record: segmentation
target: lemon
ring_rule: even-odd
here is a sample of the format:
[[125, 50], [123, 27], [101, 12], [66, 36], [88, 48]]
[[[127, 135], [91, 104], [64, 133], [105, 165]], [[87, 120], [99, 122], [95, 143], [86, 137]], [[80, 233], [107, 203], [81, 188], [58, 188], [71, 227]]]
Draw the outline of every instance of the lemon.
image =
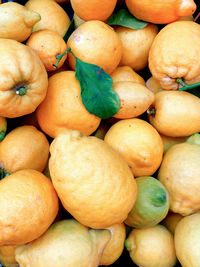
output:
[[135, 204], [132, 209], [125, 221], [126, 224], [132, 227], [139, 228], [150, 227], [155, 225], [165, 218], [168, 212], [169, 208], [169, 197], [168, 193], [166, 189], [162, 184], [162, 183], [153, 177], [142, 177], [136, 178], [136, 180], [138, 191], [138, 195]]

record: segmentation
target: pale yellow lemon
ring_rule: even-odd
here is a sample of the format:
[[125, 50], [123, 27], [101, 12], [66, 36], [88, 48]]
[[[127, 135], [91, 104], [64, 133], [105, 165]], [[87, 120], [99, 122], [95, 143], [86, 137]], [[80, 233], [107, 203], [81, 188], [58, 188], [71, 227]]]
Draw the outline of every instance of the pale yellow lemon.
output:
[[[194, 213], [200, 209], [200, 198], [198, 193], [200, 189], [200, 182], [199, 178], [200, 166], [200, 147], [199, 143], [187, 141], [183, 143], [174, 145], [168, 150], [165, 154], [158, 173], [158, 178], [165, 186], [169, 193], [170, 201], [170, 210], [174, 212], [174, 213], [178, 213], [184, 216]], [[197, 140], [200, 140], [199, 133], [198, 136]]]
[[20, 4], [12, 2], [7, 2], [0, 6], [0, 38], [4, 38], [13, 39], [17, 41], [22, 42], [26, 40], [31, 34], [32, 29], [33, 27], [41, 18], [40, 14], [36, 12], [28, 10], [26, 7]]
[[176, 255], [173, 236], [168, 229], [163, 226], [158, 224], [158, 225], [152, 227], [141, 229], [133, 229], [126, 240], [125, 245], [129, 253], [132, 260], [136, 265], [144, 267], [170, 267], [175, 266], [176, 262]]
[[42, 267], [46, 266], [63, 267], [75, 267], [79, 266], [84, 267], [90, 267], [97, 266], [101, 257], [103, 251], [111, 236], [109, 230], [99, 230], [89, 229], [73, 219], [69, 219], [67, 220], [62, 220], [55, 223], [40, 237], [31, 243], [20, 246], [16, 249], [16, 259], [20, 266], [23, 267], [29, 266], [30, 267]]
[[130, 67], [128, 66], [118, 66], [111, 74], [112, 80], [113, 78], [113, 83], [117, 82], [126, 81], [132, 82], [139, 83], [143, 85], [145, 85], [145, 82], [143, 78]]
[[199, 243], [200, 237], [199, 225], [200, 223], [200, 212], [187, 216], [181, 219], [178, 223], [176, 227], [174, 236], [176, 253], [178, 259], [182, 267], [195, 267], [199, 266], [199, 259], [200, 241]]
[[41, 18], [41, 20], [35, 24], [32, 31], [34, 32], [42, 29], [46, 29], [55, 31], [61, 35], [62, 36], [64, 36], [69, 26], [70, 22], [69, 16], [68, 15], [64, 9], [57, 2], [50, 0], [30, 0], [26, 2], [25, 7], [30, 10], [34, 11], [40, 14]]

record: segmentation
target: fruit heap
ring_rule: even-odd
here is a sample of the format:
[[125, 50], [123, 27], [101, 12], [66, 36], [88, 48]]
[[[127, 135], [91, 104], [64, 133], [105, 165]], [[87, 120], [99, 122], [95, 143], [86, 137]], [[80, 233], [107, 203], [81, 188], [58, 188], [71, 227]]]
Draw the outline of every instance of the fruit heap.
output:
[[6, 267], [48, 267], [78, 267], [115, 266], [123, 266], [124, 260], [129, 260], [130, 266], [155, 267], [171, 267], [177, 264], [186, 267], [199, 267], [200, 237], [200, 93], [200, 45], [199, 4], [193, 0], [100, 0], [29, 0], [27, 1], [0, 1], [0, 207], [0, 263]]

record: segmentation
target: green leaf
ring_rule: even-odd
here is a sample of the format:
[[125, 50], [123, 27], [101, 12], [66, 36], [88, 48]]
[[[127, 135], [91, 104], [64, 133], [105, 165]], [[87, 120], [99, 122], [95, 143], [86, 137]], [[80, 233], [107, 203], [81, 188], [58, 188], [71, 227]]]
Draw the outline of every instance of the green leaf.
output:
[[81, 93], [82, 101], [87, 110], [91, 113], [103, 119], [111, 117], [119, 111], [120, 105], [120, 100], [118, 95], [112, 88], [113, 80], [103, 69], [98, 66], [84, 62], [76, 57], [76, 78], [79, 80], [81, 88]]
[[5, 131], [1, 131], [0, 134], [0, 143], [5, 137], [5, 133], [6, 135]]
[[[178, 89], [180, 91], [186, 91], [200, 98], [200, 82], [194, 84], [188, 85], [183, 84], [184, 86]], [[177, 79], [177, 82], [182, 84], [183, 81], [182, 79]], [[199, 86], [199, 90], [197, 89]]]
[[107, 24], [112, 25], [117, 25], [122, 26], [133, 29], [141, 29], [147, 26], [148, 23], [143, 21], [141, 21], [137, 19], [126, 9], [120, 9], [118, 13], [114, 13], [109, 19], [107, 23]]
[[68, 40], [73, 31], [75, 30], [74, 20], [73, 18], [64, 36], [63, 37], [64, 41], [67, 43]]

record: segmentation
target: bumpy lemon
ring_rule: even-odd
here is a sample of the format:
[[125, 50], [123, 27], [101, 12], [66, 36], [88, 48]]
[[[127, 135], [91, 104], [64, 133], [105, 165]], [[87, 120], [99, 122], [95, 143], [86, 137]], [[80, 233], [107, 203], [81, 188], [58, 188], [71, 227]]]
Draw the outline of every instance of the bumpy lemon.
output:
[[64, 207], [69, 212], [81, 223], [90, 227], [98, 229], [106, 228], [112, 225], [122, 223], [126, 218], [136, 199], [137, 193], [137, 186], [128, 164], [122, 159], [118, 153], [102, 140], [93, 136], [87, 136], [75, 130], [65, 130], [56, 137], [51, 144], [50, 149], [51, 156], [49, 162], [50, 173], [53, 184]]

